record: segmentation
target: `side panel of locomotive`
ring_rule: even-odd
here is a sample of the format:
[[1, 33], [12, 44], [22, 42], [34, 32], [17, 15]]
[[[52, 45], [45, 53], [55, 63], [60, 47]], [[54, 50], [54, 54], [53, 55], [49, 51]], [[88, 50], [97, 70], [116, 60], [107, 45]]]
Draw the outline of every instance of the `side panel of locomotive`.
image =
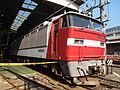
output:
[[[17, 48], [17, 52], [16, 53], [12, 53], [13, 55], [24, 56], [29, 57], [42, 58], [46, 58], [47, 49], [48, 45], [48, 40], [51, 27], [51, 23], [49, 21], [46, 25], [42, 26], [38, 26], [33, 29], [33, 31], [24, 36], [19, 46], [19, 48]], [[13, 45], [16, 43], [17, 44], [18, 42], [17, 41], [19, 40], [16, 40]], [[13, 48], [14, 50], [14, 47]]]

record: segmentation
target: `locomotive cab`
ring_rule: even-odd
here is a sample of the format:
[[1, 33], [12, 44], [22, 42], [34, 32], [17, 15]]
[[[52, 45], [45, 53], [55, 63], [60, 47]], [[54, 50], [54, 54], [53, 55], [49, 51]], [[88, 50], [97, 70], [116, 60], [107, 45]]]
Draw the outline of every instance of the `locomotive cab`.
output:
[[[93, 59], [97, 58], [102, 59], [104, 58], [105, 38], [105, 34], [102, 33], [102, 23], [89, 17], [82, 15], [71, 13], [68, 14], [64, 15], [60, 18], [54, 21], [53, 22], [52, 28], [51, 30], [51, 34], [50, 38], [52, 38], [52, 39], [48, 41], [52, 41], [54, 43], [50, 43], [48, 44], [52, 46], [49, 48], [52, 48], [51, 51], [48, 56], [50, 56], [50, 54], [53, 54], [50, 58], [61, 60], [70, 61], [82, 60]], [[54, 45], [51, 45], [52, 44]]]

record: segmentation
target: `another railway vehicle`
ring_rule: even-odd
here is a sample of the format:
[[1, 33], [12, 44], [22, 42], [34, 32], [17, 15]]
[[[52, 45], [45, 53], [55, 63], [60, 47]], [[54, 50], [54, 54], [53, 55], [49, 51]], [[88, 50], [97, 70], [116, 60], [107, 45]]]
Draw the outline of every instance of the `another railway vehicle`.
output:
[[[11, 54], [21, 56], [42, 58], [45, 60], [54, 60], [58, 62], [62, 71], [64, 75], [64, 76], [72, 78], [73, 82], [76, 84], [81, 84], [81, 82], [79, 79], [80, 76], [84, 76], [97, 73], [98, 74], [100, 74], [104, 72], [104, 63], [105, 65], [104, 59], [106, 46], [105, 41], [105, 35], [102, 31], [102, 23], [99, 21], [90, 17], [74, 12], [68, 12], [66, 13], [52, 18], [51, 21], [46, 21], [32, 29], [30, 33], [26, 34], [23, 38], [21, 42], [20, 43], [20, 39], [16, 39], [12, 44], [11, 46], [12, 50]], [[16, 50], [15, 47], [16, 44], [18, 48]], [[53, 66], [53, 64], [51, 68], [55, 68]]]

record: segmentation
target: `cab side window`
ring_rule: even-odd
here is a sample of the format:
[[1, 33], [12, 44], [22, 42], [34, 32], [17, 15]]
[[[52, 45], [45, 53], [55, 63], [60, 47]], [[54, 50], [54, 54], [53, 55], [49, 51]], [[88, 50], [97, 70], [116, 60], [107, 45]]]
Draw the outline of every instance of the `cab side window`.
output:
[[67, 27], [67, 20], [66, 16], [63, 16], [62, 19], [62, 27]]

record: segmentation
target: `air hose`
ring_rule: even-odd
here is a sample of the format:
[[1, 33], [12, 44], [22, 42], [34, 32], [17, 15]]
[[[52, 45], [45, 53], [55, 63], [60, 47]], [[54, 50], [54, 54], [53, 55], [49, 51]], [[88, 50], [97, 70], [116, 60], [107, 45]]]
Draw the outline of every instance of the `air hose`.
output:
[[79, 75], [80, 73], [79, 69], [80, 70], [83, 72], [83, 73], [85, 77], [86, 81], [88, 81], [87, 76], [84, 71], [83, 69], [78, 67], [77, 70], [78, 68]]

